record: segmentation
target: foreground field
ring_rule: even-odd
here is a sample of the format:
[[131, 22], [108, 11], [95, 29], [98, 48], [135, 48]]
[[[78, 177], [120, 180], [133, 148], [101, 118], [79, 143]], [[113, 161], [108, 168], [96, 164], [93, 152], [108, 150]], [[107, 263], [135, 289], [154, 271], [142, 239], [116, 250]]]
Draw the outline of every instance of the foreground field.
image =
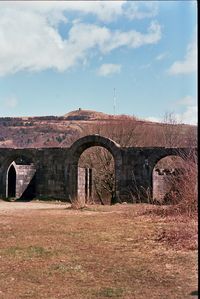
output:
[[70, 298], [74, 299], [95, 298], [128, 298], [133, 299], [150, 298], [154, 299], [167, 298], [197, 298], [197, 269], [196, 220], [189, 220], [179, 221], [152, 215], [149, 211], [155, 207], [142, 204], [135, 205], [91, 206], [83, 210], [73, 210], [67, 205], [56, 203], [52, 204], [35, 202], [29, 203], [11, 203], [0, 201], [0, 298], [8, 299], [29, 298], [45, 299]]

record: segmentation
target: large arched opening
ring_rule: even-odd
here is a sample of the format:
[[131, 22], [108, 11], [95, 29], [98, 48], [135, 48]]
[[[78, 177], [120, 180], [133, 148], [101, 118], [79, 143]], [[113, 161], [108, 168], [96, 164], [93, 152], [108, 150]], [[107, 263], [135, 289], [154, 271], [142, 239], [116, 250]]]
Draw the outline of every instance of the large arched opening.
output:
[[[109, 166], [113, 165], [113, 171], [112, 176], [114, 176], [112, 183], [112, 192], [110, 189], [110, 203], [112, 197], [112, 203], [116, 202], [119, 195], [120, 174], [122, 162], [120, 146], [115, 142], [110, 139], [104, 137], [99, 135], [90, 135], [79, 139], [72, 145], [70, 149], [69, 156], [66, 162], [68, 166], [66, 178], [68, 181], [68, 190], [66, 190], [67, 195], [68, 194], [71, 201], [78, 199], [79, 195], [79, 186], [80, 186], [78, 173], [79, 161], [82, 162], [82, 153], [84, 156], [84, 151], [87, 155], [87, 151], [88, 149], [91, 155], [92, 150], [94, 155], [94, 148], [98, 149], [97, 150], [95, 157], [96, 160], [98, 153], [101, 153], [100, 157], [102, 160], [102, 154], [106, 149], [107, 154], [106, 158], [110, 159]], [[90, 170], [87, 171], [89, 178], [87, 182], [89, 182], [90, 178]], [[85, 194], [86, 199], [87, 194], [91, 195], [90, 190], [89, 193]], [[90, 169], [90, 167], [85, 167], [85, 169]], [[106, 176], [106, 170], [105, 173], [104, 179]], [[86, 176], [87, 174], [81, 174], [84, 175]], [[85, 188], [87, 184], [84, 185]]]
[[111, 204], [114, 199], [115, 191], [115, 174], [114, 159], [112, 155], [108, 150], [103, 147], [98, 146], [94, 146], [85, 150], [81, 155], [79, 159], [78, 166], [78, 198], [82, 198], [82, 200], [85, 200], [85, 203], [110, 204]]

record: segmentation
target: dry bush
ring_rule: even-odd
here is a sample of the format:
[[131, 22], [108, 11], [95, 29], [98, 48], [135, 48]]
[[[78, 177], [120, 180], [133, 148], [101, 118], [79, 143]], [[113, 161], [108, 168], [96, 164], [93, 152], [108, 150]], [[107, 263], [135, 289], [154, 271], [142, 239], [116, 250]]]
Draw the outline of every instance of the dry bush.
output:
[[169, 147], [176, 147], [182, 145], [183, 145], [183, 135], [184, 131], [182, 125], [177, 122], [176, 118], [173, 113], [169, 112], [167, 112], [166, 114], [165, 112], [163, 123], [162, 122], [163, 140], [164, 146]]
[[198, 234], [197, 225], [193, 224], [188, 225], [188, 222], [186, 223], [180, 221], [180, 218], [179, 221], [179, 225], [177, 225], [177, 217], [176, 220], [176, 227], [175, 225], [173, 226], [169, 229], [163, 229], [161, 233], [160, 231], [156, 238], [156, 241], [164, 243], [176, 249], [177, 250], [181, 249], [188, 250], [195, 250], [198, 248], [198, 244], [197, 240], [198, 240], [197, 236]]
[[190, 153], [184, 154], [177, 151], [177, 156], [170, 156], [166, 158], [166, 164], [163, 159], [157, 163], [158, 168], [166, 168], [170, 171], [173, 167], [177, 170], [175, 175], [169, 175], [168, 178], [171, 189], [166, 195], [163, 200], [162, 204], [172, 204], [173, 206], [168, 209], [168, 213], [177, 214], [186, 214], [191, 217], [197, 213], [197, 158], [196, 153], [194, 148], [197, 144], [197, 140], [196, 131], [189, 130], [190, 126], [186, 127], [178, 123], [173, 113], [166, 113], [164, 118], [164, 122], [163, 133], [164, 143], [166, 147], [187, 147], [191, 148]]
[[186, 213], [190, 216], [191, 216], [196, 213], [197, 213], [197, 198], [198, 200], [197, 191], [197, 163], [195, 154], [193, 154], [193, 159], [190, 160], [185, 163], [185, 170], [184, 174], [182, 178], [178, 183], [178, 184], [177, 188], [179, 192], [179, 196], [180, 200], [177, 206], [179, 213]]
[[134, 171], [132, 171], [131, 174], [130, 181], [129, 185], [127, 189], [127, 196], [131, 201], [131, 203], [152, 203], [152, 199], [151, 190], [150, 188], [145, 188], [142, 186], [138, 185], [138, 184], [135, 177]]
[[[191, 154], [184, 157], [178, 160], [178, 167], [176, 175], [168, 175], [167, 177], [168, 183], [171, 188], [169, 192], [165, 194], [164, 198], [160, 201], [153, 202], [155, 203], [165, 205], [169, 205], [168, 209], [154, 210], [153, 213], [157, 213], [161, 215], [161, 214], [165, 216], [172, 215], [172, 216], [177, 215], [186, 215], [190, 217], [196, 217], [197, 211], [198, 202], [197, 187], [197, 157], [195, 152], [191, 150]], [[169, 170], [172, 164], [172, 160], [175, 164], [175, 160], [171, 158], [167, 160]], [[167, 165], [161, 161], [159, 165]]]
[[125, 117], [126, 118], [118, 120], [102, 121], [97, 122], [94, 124], [90, 124], [87, 126], [83, 126], [82, 136], [85, 136], [91, 134], [98, 134], [105, 137], [109, 138], [113, 140], [123, 147], [130, 146], [139, 146], [140, 136], [140, 132], [141, 124], [139, 123], [134, 119], [130, 119]]

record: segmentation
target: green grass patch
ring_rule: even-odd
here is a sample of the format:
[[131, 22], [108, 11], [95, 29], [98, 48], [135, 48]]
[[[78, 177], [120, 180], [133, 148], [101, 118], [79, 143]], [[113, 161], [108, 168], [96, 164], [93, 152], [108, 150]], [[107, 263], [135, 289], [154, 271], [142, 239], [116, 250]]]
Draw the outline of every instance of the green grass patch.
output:
[[7, 255], [17, 257], [31, 258], [36, 257], [49, 257], [51, 254], [51, 252], [40, 246], [30, 246], [26, 247], [10, 246], [12, 247], [5, 248], [0, 250], [0, 254], [3, 255]]
[[123, 293], [123, 289], [121, 288], [117, 288], [106, 287], [102, 288], [95, 294], [97, 296], [104, 297], [108, 298], [107, 297], [111, 298], [114, 297], [122, 297]]

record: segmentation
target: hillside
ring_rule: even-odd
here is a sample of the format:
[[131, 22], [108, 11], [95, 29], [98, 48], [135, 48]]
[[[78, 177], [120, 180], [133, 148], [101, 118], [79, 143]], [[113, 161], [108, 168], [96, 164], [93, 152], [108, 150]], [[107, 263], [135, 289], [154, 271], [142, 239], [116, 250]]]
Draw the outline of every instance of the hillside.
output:
[[97, 133], [111, 138], [123, 146], [192, 146], [196, 145], [197, 126], [193, 126], [180, 124], [174, 125], [145, 121], [126, 115], [111, 115], [100, 112], [79, 109], [68, 113], [62, 116], [26, 117], [17, 117], [13, 118], [9, 117], [4, 117], [0, 118], [0, 147], [14, 147], [18, 148], [35, 147], [55, 147], [59, 146], [66, 147], [70, 146], [74, 141], [83, 136]]

